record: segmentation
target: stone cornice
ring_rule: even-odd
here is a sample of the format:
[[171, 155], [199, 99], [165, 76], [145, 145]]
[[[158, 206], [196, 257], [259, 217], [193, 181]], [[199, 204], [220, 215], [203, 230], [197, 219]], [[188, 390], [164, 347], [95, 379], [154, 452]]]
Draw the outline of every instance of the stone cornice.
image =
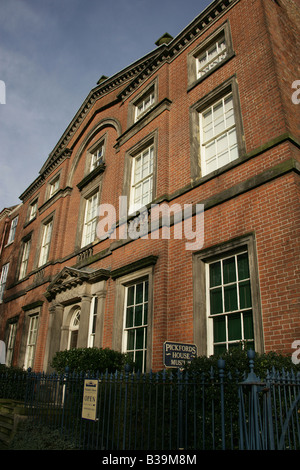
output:
[[46, 166], [46, 162], [40, 171], [40, 174], [31, 184], [20, 196], [20, 198], [23, 202], [29, 198], [42, 186], [48, 176], [56, 169], [58, 165], [62, 163], [63, 160], [70, 158], [72, 152], [69, 148], [65, 148], [56, 156], [58, 157]]

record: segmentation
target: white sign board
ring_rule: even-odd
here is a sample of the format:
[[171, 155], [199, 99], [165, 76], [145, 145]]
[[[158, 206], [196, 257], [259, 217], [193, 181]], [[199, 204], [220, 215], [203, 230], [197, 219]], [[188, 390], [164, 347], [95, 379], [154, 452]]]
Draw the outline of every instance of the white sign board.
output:
[[85, 379], [84, 384], [83, 402], [82, 407], [82, 418], [96, 421], [97, 404], [98, 396], [98, 380]]

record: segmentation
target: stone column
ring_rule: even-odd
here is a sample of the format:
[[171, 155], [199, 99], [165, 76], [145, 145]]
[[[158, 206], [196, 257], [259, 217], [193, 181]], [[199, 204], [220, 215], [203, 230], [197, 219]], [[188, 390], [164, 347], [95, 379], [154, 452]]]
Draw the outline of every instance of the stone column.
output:
[[52, 359], [56, 352], [60, 350], [61, 332], [61, 328], [62, 324], [64, 307], [60, 304], [53, 304], [49, 309], [49, 321], [47, 341], [46, 347], [44, 368], [49, 371], [50, 367], [50, 363]]
[[81, 303], [81, 308], [80, 319], [79, 330], [78, 335], [77, 348], [83, 348], [87, 347], [88, 341], [89, 326], [90, 316], [91, 303], [92, 297], [93, 296], [85, 294], [82, 296]]
[[97, 300], [98, 298], [97, 307], [97, 317], [96, 322], [95, 339], [94, 346], [97, 347], [101, 348], [103, 345], [103, 338], [104, 316], [105, 306], [106, 290], [104, 289], [102, 290], [97, 292]]

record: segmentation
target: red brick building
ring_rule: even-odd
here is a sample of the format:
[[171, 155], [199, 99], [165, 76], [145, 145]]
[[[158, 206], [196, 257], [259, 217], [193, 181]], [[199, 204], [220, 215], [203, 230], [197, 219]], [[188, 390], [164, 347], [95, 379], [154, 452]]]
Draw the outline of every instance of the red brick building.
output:
[[7, 364], [46, 371], [55, 352], [74, 347], [96, 346], [131, 352], [141, 369], [163, 368], [163, 346], [166, 341], [195, 344], [199, 355], [209, 355], [242, 345], [252, 346], [259, 352], [275, 350], [291, 355], [293, 341], [300, 339], [299, 319], [300, 231], [300, 161], [299, 142], [300, 105], [292, 98], [298, 91], [292, 86], [299, 78], [299, 3], [295, 0], [216, 0], [175, 38], [166, 35], [157, 42], [154, 50], [112, 77], [102, 77], [91, 91], [53, 150], [36, 178], [20, 197], [21, 204], [0, 213], [1, 259], [0, 339], [7, 345]]

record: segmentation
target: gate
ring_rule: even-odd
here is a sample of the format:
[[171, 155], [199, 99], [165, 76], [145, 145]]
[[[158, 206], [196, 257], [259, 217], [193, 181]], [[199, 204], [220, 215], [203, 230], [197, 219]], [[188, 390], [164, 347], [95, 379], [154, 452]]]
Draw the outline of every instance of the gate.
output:
[[262, 382], [260, 380], [253, 371], [254, 367], [254, 352], [249, 350], [248, 355], [250, 366], [250, 372], [246, 380], [240, 384], [239, 392], [240, 440], [240, 448], [248, 450], [280, 450], [289, 449], [293, 450], [300, 449], [300, 378], [293, 373], [285, 372], [284, 370], [280, 373], [274, 370], [267, 374], [266, 381]]

